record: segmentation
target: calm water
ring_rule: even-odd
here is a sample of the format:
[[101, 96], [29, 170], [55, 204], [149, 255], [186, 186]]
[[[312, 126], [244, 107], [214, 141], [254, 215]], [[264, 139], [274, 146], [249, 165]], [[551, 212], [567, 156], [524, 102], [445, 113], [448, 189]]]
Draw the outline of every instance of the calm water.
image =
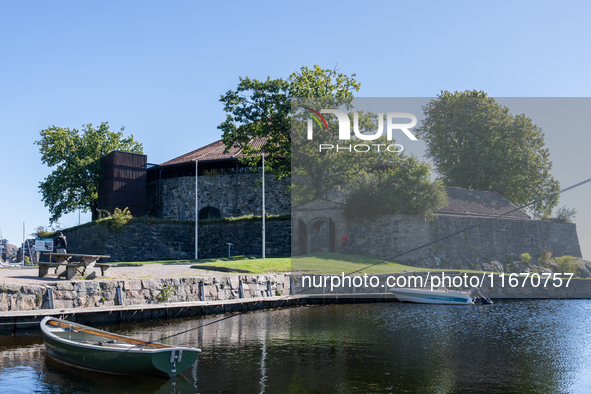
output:
[[[499, 302], [492, 306], [437, 306], [394, 303], [307, 307], [246, 314], [175, 337], [170, 343], [200, 347], [202, 352], [197, 365], [183, 373], [183, 378], [172, 382], [142, 377], [120, 377], [65, 369], [46, 358], [41, 338], [32, 336], [0, 336], [0, 392], [15, 393], [217, 393], [221, 392], [260, 393], [358, 393], [591, 393], [591, 300], [536, 300], [529, 301]], [[204, 318], [106, 327], [111, 331], [152, 340], [216, 320], [220, 317]]]

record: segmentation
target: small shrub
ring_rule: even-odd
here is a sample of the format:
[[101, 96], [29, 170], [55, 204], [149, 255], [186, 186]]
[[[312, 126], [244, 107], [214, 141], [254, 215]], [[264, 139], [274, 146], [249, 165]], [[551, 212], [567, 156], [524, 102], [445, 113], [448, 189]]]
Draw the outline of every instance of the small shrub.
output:
[[103, 210], [98, 210], [99, 214], [99, 218], [96, 222], [101, 222], [105, 221], [109, 226], [113, 230], [117, 231], [121, 230], [123, 226], [129, 222], [133, 217], [128, 207], [127, 207], [122, 210], [118, 208], [115, 209], [112, 215], [107, 211]]
[[106, 210], [97, 209], [98, 216], [97, 220], [108, 219], [112, 218], [111, 217], [111, 213]]
[[127, 207], [122, 210], [116, 207], [112, 216], [110, 224], [113, 229], [121, 229], [127, 222], [133, 218], [133, 217], [128, 207]]
[[572, 273], [578, 276], [580, 268], [579, 264], [576, 262], [577, 258], [573, 256], [566, 255], [555, 258], [556, 263], [558, 264], [558, 268], [560, 273]]
[[43, 300], [43, 296], [40, 292], [40, 294], [37, 294], [35, 298], [36, 307], [39, 308], [41, 307]]
[[539, 261], [544, 262], [549, 262], [552, 256], [552, 252], [543, 248], [539, 256]]
[[30, 265], [32, 264], [30, 259], [29, 256], [25, 256], [24, 260], [24, 264], [26, 265]]
[[171, 286], [165, 285], [160, 291], [160, 293], [155, 297], [158, 302], [160, 303], [164, 303], [170, 301], [170, 300], [175, 293], [176, 295], [176, 288], [175, 286]]
[[47, 231], [44, 226], [39, 226], [31, 235], [35, 237], [36, 238], [41, 238], [45, 239], [48, 238], [52, 238], [54, 237], [56, 232], [54, 231]]
[[225, 287], [225, 283], [220, 283], [220, 289], [222, 289], [222, 291]]
[[556, 219], [559, 221], [563, 222], [572, 223], [574, 220], [577, 213], [576, 209], [572, 208], [573, 209], [569, 209], [565, 206], [559, 208], [556, 213]]
[[521, 253], [519, 257], [520, 261], [527, 265], [529, 265], [530, 262], [532, 258], [528, 253]]

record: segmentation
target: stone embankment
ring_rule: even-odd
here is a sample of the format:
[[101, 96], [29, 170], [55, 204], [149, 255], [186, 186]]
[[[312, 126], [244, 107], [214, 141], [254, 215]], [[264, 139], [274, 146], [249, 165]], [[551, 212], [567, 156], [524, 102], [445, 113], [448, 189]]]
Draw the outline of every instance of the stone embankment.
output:
[[66, 281], [37, 285], [4, 284], [0, 288], [0, 311], [30, 311], [44, 309], [53, 309], [57, 311], [62, 309], [102, 307], [106, 308], [121, 305], [143, 305], [200, 301], [214, 301], [247, 298], [271, 297], [290, 294], [290, 276], [283, 274], [271, 275], [234, 275], [207, 277], [196, 277], [86, 281], [82, 280]]
[[102, 308], [106, 310], [119, 306], [174, 307], [183, 303], [192, 303], [259, 300], [272, 297], [321, 299], [325, 300], [338, 298], [363, 301], [369, 299], [391, 299], [390, 287], [414, 287], [437, 288], [441, 286], [449, 289], [466, 290], [473, 286], [479, 287], [485, 295], [494, 299], [555, 298], [591, 298], [591, 279], [570, 278], [556, 274], [493, 274], [461, 273], [457, 271], [418, 271], [393, 274], [367, 275], [355, 275], [350, 277], [350, 281], [343, 280], [341, 275], [292, 275], [288, 274], [250, 275], [229, 274], [224, 276], [185, 277], [146, 279], [119, 279], [87, 281], [83, 280], [65, 281], [35, 285], [7, 284], [0, 286], [0, 312], [29, 311], [33, 314], [42, 310], [54, 312]]

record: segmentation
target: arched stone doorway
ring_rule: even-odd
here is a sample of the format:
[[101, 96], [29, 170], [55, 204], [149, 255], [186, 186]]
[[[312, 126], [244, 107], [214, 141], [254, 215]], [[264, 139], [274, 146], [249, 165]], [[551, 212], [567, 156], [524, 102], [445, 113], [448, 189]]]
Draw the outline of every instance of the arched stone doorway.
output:
[[199, 212], [198, 219], [201, 220], [213, 219], [217, 219], [221, 218], [221, 214], [219, 210], [216, 208], [210, 206], [200, 209]]
[[317, 218], [310, 222], [307, 227], [308, 238], [309, 240], [307, 249], [308, 253], [318, 253], [335, 252], [335, 225], [331, 218]]

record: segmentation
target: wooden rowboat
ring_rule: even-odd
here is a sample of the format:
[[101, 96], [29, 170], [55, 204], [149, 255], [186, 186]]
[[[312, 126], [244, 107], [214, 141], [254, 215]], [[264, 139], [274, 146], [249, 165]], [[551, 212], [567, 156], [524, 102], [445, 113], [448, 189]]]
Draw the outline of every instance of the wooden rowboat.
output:
[[56, 360], [76, 367], [111, 373], [124, 374], [133, 374], [155, 376], [170, 378], [193, 365], [197, 360], [200, 349], [185, 347], [180, 347], [158, 343], [144, 341], [111, 333], [68, 321], [46, 316], [41, 323], [41, 329], [44, 335], [44, 342], [48, 355]]

